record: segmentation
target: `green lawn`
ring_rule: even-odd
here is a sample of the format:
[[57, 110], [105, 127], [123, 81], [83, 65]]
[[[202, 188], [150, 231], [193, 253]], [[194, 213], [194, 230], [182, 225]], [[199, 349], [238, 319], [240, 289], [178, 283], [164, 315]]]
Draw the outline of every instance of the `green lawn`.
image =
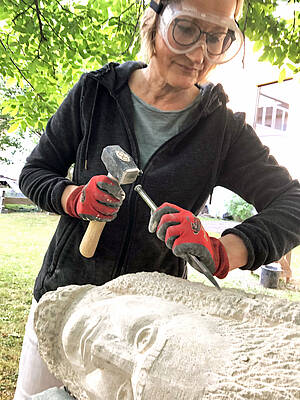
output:
[[[26, 321], [31, 302], [33, 285], [37, 273], [41, 265], [44, 254], [58, 221], [58, 217], [44, 213], [20, 213], [0, 214], [0, 324], [0, 400], [12, 400], [18, 369], [18, 363]], [[300, 291], [262, 289], [257, 286], [258, 278], [243, 271], [242, 278], [229, 275], [224, 281], [220, 281], [221, 287], [240, 287], [246, 290], [258, 291], [293, 300], [300, 300]], [[292, 262], [292, 269], [300, 278], [300, 246], [293, 251]], [[199, 280], [208, 283], [206, 279], [193, 271], [190, 275], [192, 279]]]
[[7, 400], [12, 399], [18, 370], [18, 360], [20, 354], [25, 325], [32, 298], [32, 292], [34, 280], [42, 262], [43, 257], [51, 236], [55, 229], [58, 220], [58, 216], [48, 215], [44, 213], [13, 213], [0, 215], [0, 326], [0, 400]]

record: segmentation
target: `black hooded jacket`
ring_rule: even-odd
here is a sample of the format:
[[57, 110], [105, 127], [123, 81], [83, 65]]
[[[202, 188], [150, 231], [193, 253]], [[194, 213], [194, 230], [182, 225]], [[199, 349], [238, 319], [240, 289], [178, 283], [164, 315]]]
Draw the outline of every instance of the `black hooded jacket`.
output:
[[[20, 176], [19, 184], [23, 193], [41, 208], [61, 215], [58, 226], [49, 246], [35, 284], [34, 295], [37, 301], [45, 292], [70, 284], [90, 284], [100, 285], [122, 274], [143, 271], [158, 271], [181, 277], [186, 275], [185, 262], [174, 255], [155, 235], [148, 232], [150, 210], [133, 189], [135, 184], [123, 186], [126, 197], [116, 219], [106, 224], [94, 257], [86, 259], [79, 252], [79, 245], [89, 222], [66, 215], [61, 207], [61, 195], [68, 184], [82, 185], [87, 183], [93, 175], [108, 174], [100, 158], [103, 148], [109, 145], [119, 145], [134, 158], [139, 167], [139, 151], [133, 127], [133, 109], [128, 81], [130, 75], [134, 70], [146, 66], [137, 62], [128, 62], [122, 65], [111, 63], [96, 71], [84, 74], [49, 121], [39, 143], [28, 158]], [[256, 269], [261, 265], [277, 260], [284, 254], [300, 243], [300, 184], [292, 180], [285, 168], [279, 166], [266, 147], [262, 145], [252, 128], [245, 123], [245, 116], [241, 113], [234, 114], [226, 106], [226, 97], [221, 86], [210, 84], [202, 88], [202, 98], [197, 119], [191, 120], [188, 127], [162, 145], [151, 157], [137, 181], [158, 205], [167, 201], [198, 214], [215, 186], [222, 186], [233, 191], [255, 206], [258, 214], [222, 234], [233, 233], [242, 238], [248, 250], [249, 256], [245, 269]], [[72, 163], [75, 167], [72, 181], [65, 178]]]

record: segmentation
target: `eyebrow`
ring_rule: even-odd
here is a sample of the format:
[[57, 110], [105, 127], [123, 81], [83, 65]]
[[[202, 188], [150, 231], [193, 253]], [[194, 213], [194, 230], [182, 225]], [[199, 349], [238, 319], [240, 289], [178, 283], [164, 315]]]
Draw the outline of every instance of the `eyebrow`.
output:
[[[209, 30], [208, 33], [222, 33], [226, 34], [228, 32], [228, 28], [226, 31], [226, 28], [222, 26], [218, 25], [214, 25], [210, 23], [202, 21], [210, 26], [209, 27], [208, 29], [215, 29], [210, 32]], [[199, 19], [198, 18], [194, 18], [190, 16], [186, 15], [181, 17], [179, 16], [174, 19], [179, 20], [186, 20], [190, 21], [199, 26], [200, 29], [206, 32], [206, 30], [205, 29], [201, 27], [201, 23], [199, 23]]]

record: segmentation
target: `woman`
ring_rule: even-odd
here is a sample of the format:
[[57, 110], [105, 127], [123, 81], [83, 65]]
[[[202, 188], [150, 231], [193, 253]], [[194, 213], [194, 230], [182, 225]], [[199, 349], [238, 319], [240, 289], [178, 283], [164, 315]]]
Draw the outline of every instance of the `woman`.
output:
[[[39, 144], [28, 158], [20, 177], [20, 186], [23, 192], [43, 209], [60, 214], [61, 218], [35, 283], [34, 293], [35, 303], [45, 292], [70, 284], [102, 284], [122, 274], [154, 270], [181, 277], [186, 277], [185, 253], [192, 253], [201, 259], [216, 277], [224, 278], [230, 270], [237, 268], [252, 270], [279, 258], [300, 243], [300, 187], [267, 151], [241, 113], [234, 114], [226, 108], [226, 97], [220, 85], [205, 84], [207, 75], [218, 64], [229, 61], [241, 47], [242, 35], [235, 21], [242, 6], [242, 0], [185, 0], [158, 3], [152, 2], [143, 19], [141, 29], [142, 44], [149, 57], [149, 64], [130, 62], [120, 65], [111, 63], [96, 71], [84, 74], [49, 121]], [[198, 214], [212, 190], [217, 184], [235, 192], [254, 205], [259, 213], [232, 229], [227, 229], [219, 240], [210, 238], [194, 215]], [[160, 207], [152, 216], [149, 225], [149, 210], [130, 185], [121, 187], [106, 176], [107, 172], [99, 156], [106, 145], [119, 145], [133, 157], [143, 174], [137, 181]], [[31, 366], [31, 378], [22, 377], [22, 366], [15, 399], [23, 399], [54, 384], [46, 374], [39, 378], [32, 377], [32, 365], [38, 365], [38, 354], [32, 362], [34, 347], [23, 345], [24, 351]], [[107, 222], [95, 254], [91, 259], [83, 258], [78, 249], [88, 223], [87, 219]], [[72, 181], [65, 178], [71, 163], [75, 163]], [[33, 337], [30, 321], [25, 337]], [[28, 382], [34, 386], [28, 392]]]

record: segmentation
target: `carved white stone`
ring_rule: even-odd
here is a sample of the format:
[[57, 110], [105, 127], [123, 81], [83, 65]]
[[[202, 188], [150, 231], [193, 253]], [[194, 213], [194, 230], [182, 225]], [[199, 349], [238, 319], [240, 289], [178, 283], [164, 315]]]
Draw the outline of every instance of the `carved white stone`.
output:
[[82, 286], [68, 286], [45, 294], [40, 301], [35, 314], [35, 328], [38, 336], [40, 352], [50, 370], [69, 390], [77, 399], [104, 400], [180, 400], [221, 399], [294, 400], [299, 399], [300, 319], [300, 304], [231, 290], [217, 291], [213, 288], [154, 272], [122, 276], [100, 287], [90, 285]]

